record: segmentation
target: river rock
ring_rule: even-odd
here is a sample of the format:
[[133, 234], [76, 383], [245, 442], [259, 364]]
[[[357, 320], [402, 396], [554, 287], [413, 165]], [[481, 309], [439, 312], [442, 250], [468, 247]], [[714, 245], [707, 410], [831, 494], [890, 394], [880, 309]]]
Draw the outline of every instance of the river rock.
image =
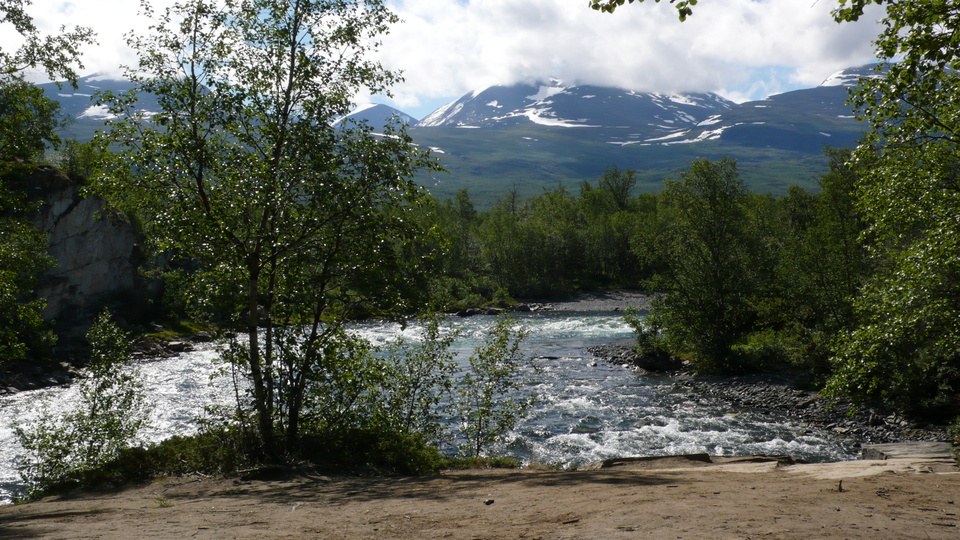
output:
[[850, 402], [840, 401], [835, 402], [819, 396], [816, 392], [798, 387], [803, 382], [775, 375], [748, 375], [724, 377], [680, 377], [675, 384], [699, 395], [722, 400], [741, 410], [758, 410], [782, 414], [806, 426], [861, 445], [901, 442], [934, 442], [950, 440], [944, 426], [906, 421], [900, 414], [891, 414], [884, 419], [878, 411], [867, 406], [856, 406]]
[[626, 340], [621, 342], [589, 348], [590, 353], [609, 362], [650, 372], [674, 372], [680, 370], [683, 366], [682, 362], [677, 358], [666, 355], [640, 355], [634, 350], [635, 340]]

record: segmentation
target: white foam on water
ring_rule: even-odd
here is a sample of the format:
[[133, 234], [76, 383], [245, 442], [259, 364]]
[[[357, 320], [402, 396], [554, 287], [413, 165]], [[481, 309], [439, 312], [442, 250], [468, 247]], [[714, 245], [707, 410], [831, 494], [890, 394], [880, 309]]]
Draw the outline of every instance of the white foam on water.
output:
[[[586, 348], [629, 338], [633, 333], [619, 314], [518, 314], [517, 319], [529, 332], [523, 350], [528, 357], [537, 357], [541, 371], [525, 370], [523, 391], [536, 393], [538, 402], [525, 420], [492, 453], [508, 453], [525, 461], [573, 467], [608, 458], [705, 452], [713, 454], [786, 454], [813, 461], [853, 459], [853, 451], [822, 433], [813, 432], [782, 419], [734, 410], [729, 404], [706, 400], [673, 386], [673, 378], [642, 376], [628, 369], [592, 359]], [[143, 376], [148, 401], [153, 405], [152, 428], [141, 435], [145, 441], [157, 442], [172, 435], [194, 433], [205, 406], [232, 403], [236, 391], [229, 377], [214, 377], [224, 365], [215, 361], [219, 353], [213, 345], [205, 344], [176, 357], [145, 362], [137, 366]], [[12, 418], [28, 423], [45, 406], [65, 412], [76, 403], [76, 387], [60, 387], [0, 397], [0, 503], [9, 501], [11, 494], [22, 487], [13, 460], [21, 451], [14, 438]], [[479, 316], [467, 318], [449, 318], [445, 323], [446, 332], [459, 331], [454, 347], [462, 368], [474, 347], [482, 341], [494, 316]], [[363, 322], [350, 329], [380, 347], [399, 337], [412, 344], [421, 340], [422, 328], [415, 320], [404, 326], [393, 322]]]

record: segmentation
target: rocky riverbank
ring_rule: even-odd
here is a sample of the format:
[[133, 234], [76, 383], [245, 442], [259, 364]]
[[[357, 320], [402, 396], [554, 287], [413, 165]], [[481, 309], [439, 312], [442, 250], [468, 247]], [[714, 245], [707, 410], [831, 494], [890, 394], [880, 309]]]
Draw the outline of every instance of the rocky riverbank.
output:
[[[838, 438], [850, 440], [860, 445], [882, 443], [917, 441], [950, 441], [945, 426], [926, 423], [895, 412], [884, 412], [869, 406], [854, 407], [850, 402], [832, 402], [814, 391], [803, 387], [800, 381], [777, 375], [760, 375], [717, 377], [700, 377], [680, 372], [676, 386], [699, 397], [726, 401], [738, 409], [768, 411], [794, 419], [803, 426], [831, 433]], [[652, 371], [662, 371], [641, 360], [632, 350], [632, 340], [591, 348], [589, 352], [609, 362]]]
[[[75, 379], [83, 377], [83, 371], [89, 357], [87, 346], [75, 344], [58, 351], [56, 355], [57, 360], [41, 364], [31, 365], [20, 364], [7, 366], [0, 370], [0, 395], [3, 395], [61, 385], [71, 384]], [[194, 343], [209, 342], [212, 338], [207, 334], [196, 334], [186, 339], [178, 340], [160, 340], [142, 336], [131, 346], [131, 357], [133, 361], [148, 361], [152, 359], [168, 357], [193, 350]]]

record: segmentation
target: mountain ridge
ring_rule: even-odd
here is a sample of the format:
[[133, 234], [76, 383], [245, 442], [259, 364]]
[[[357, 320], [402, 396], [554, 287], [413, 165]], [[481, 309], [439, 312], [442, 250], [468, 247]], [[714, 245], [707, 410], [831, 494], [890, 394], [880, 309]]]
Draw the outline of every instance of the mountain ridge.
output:
[[[568, 85], [554, 79], [543, 82], [492, 86], [466, 93], [420, 120], [387, 105], [369, 104], [336, 121], [368, 121], [376, 133], [392, 117], [406, 123], [415, 143], [431, 150], [450, 174], [423, 174], [417, 179], [442, 199], [463, 188], [478, 196], [481, 205], [488, 204], [512, 188], [527, 196], [559, 185], [572, 186], [595, 179], [610, 165], [638, 171], [638, 191], [659, 191], [664, 179], [683, 171], [694, 158], [734, 157], [741, 163], [741, 174], [751, 189], [779, 194], [792, 184], [816, 190], [816, 177], [827, 170], [823, 147], [855, 145], [863, 130], [846, 103], [849, 89], [863, 76], [878, 76], [871, 65], [838, 71], [818, 86], [769, 96], [765, 99], [737, 104], [710, 92], [657, 93], [583, 84]], [[88, 76], [80, 79], [78, 90], [42, 85], [49, 96], [60, 101], [64, 113], [76, 119], [63, 135], [85, 140], [110, 116], [91, 102], [95, 90], [124, 91], [131, 83]], [[141, 107], [147, 111], [156, 103], [148, 96]]]

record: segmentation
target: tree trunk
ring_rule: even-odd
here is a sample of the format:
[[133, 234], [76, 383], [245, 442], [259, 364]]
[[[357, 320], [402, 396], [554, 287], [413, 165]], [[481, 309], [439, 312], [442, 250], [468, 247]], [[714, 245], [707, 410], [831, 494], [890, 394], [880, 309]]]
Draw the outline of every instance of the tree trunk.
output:
[[270, 404], [263, 373], [262, 356], [260, 352], [259, 335], [258, 293], [259, 281], [255, 275], [249, 279], [248, 305], [248, 320], [249, 358], [250, 368], [254, 386], [254, 406], [258, 415], [258, 423], [260, 434], [267, 456], [271, 458], [277, 457], [274, 433], [274, 427]]

